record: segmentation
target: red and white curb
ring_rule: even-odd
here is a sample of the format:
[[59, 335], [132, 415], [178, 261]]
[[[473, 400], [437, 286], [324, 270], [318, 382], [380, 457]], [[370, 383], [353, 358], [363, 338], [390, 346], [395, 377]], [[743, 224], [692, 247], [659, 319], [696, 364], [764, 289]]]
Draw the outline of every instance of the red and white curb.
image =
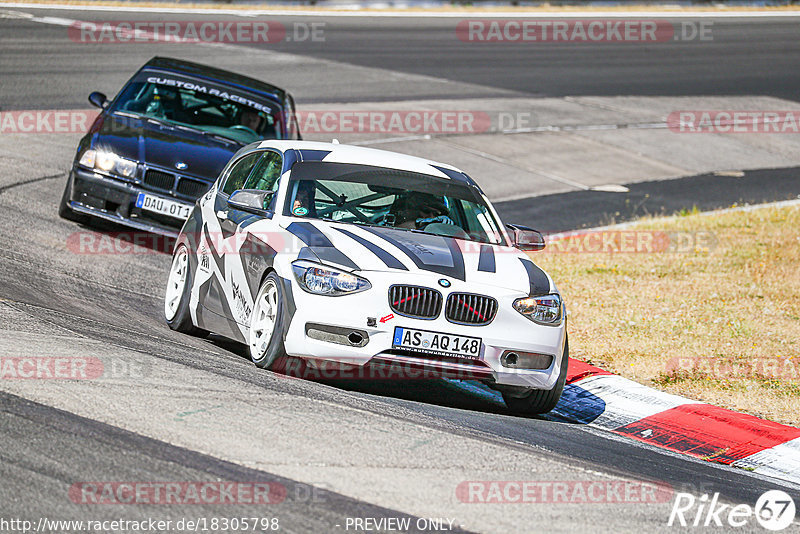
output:
[[588, 424], [652, 445], [705, 460], [735, 466], [800, 484], [800, 429], [741, 413], [658, 391], [577, 360], [571, 360], [565, 391], [561, 402], [551, 414], [554, 418]]
[[[647, 444], [704, 460], [746, 469], [764, 475], [800, 484], [800, 429], [659, 391], [578, 360], [570, 359], [567, 381], [562, 397], [556, 408], [546, 416], [551, 419], [583, 424], [615, 433]], [[478, 383], [460, 383], [462, 387], [498, 402], [502, 402], [498, 393]]]

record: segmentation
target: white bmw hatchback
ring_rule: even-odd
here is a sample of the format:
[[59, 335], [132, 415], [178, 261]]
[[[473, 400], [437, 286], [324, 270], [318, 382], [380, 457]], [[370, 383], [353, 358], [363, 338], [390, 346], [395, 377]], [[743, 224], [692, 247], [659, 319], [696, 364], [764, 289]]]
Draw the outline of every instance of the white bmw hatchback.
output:
[[524, 253], [545, 247], [541, 234], [525, 227], [501, 224], [496, 212], [474, 180], [452, 166], [400, 154], [367, 148], [315, 142], [270, 140], [248, 145], [233, 157], [207, 194], [200, 198], [178, 237], [169, 276], [164, 312], [171, 329], [194, 334], [214, 333], [246, 343], [255, 365], [267, 369], [292, 356], [313, 366], [329, 360], [345, 366], [394, 366], [480, 380], [501, 392], [510, 409], [523, 413], [545, 413], [559, 401], [566, 377], [568, 350], [565, 307], [553, 281]]

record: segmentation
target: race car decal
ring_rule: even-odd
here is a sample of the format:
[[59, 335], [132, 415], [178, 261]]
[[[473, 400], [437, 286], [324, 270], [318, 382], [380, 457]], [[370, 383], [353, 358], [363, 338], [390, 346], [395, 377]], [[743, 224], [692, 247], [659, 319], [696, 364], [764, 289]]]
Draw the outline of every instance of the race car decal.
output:
[[251, 292], [252, 300], [255, 301], [263, 273], [273, 264], [277, 251], [268, 244], [248, 233], [246, 238], [239, 252], [243, 270], [246, 280]]
[[412, 260], [421, 269], [456, 278], [462, 281], [466, 281], [464, 260], [461, 250], [454, 239], [428, 234], [413, 234], [400, 230], [393, 230], [386, 228], [376, 228], [364, 227], [365, 230], [383, 239], [396, 247]]
[[534, 296], [547, 295], [550, 291], [550, 283], [546, 274], [530, 260], [519, 258], [526, 270], [529, 278], [530, 288], [530, 295]]
[[283, 284], [285, 301], [286, 319], [283, 325], [283, 331], [282, 336], [285, 342], [287, 338], [288, 332], [292, 322], [292, 320], [296, 311], [296, 306], [293, 295], [291, 280], [287, 278], [280, 278]]
[[[200, 295], [206, 295], [205, 299], [201, 298], [196, 313], [198, 326], [238, 341], [245, 342], [245, 338], [236, 324], [231, 320], [234, 316], [226, 299], [222, 293], [218, 280], [215, 276], [211, 276], [200, 288]], [[207, 299], [211, 299], [219, 303], [222, 314], [221, 315], [209, 309], [207, 305]]]
[[376, 255], [387, 267], [402, 270], [408, 270], [403, 263], [390, 253], [371, 242], [344, 229], [338, 228], [335, 229], [356, 241]]
[[210, 273], [210, 263], [208, 249], [205, 244], [201, 244], [199, 250], [199, 255], [198, 270], [202, 271], [205, 273]]
[[355, 263], [347, 256], [335, 247], [328, 237], [312, 224], [308, 222], [292, 222], [286, 229], [303, 241], [320, 260], [337, 264], [352, 269], [358, 270], [359, 266]]
[[478, 271], [489, 272], [496, 273], [496, 263], [493, 248], [489, 245], [484, 244], [480, 246], [479, 260], [478, 267]]
[[189, 90], [214, 96], [237, 103], [243, 104], [261, 111], [268, 113], [272, 113], [272, 108], [267, 104], [253, 100], [249, 97], [227, 91], [223, 86], [214, 86], [210, 84], [200, 85], [201, 82], [194, 81], [187, 78], [180, 79], [176, 76], [169, 78], [164, 78], [150, 75], [148, 76], [144, 74], [137, 77], [137, 81], [144, 79], [149, 83], [179, 88], [184, 88]]
[[325, 157], [331, 153], [331, 151], [322, 150], [302, 149], [300, 152], [303, 161], [322, 161]]
[[214, 242], [209, 234], [208, 225], [204, 223], [203, 230], [206, 242], [213, 258], [216, 264], [219, 273], [225, 273], [225, 255], [219, 256], [215, 249]]
[[458, 181], [471, 184], [475, 184], [474, 183], [471, 178], [470, 178], [464, 173], [443, 167], [435, 165], [430, 166], [445, 174], [449, 178]]
[[252, 308], [248, 303], [241, 289], [241, 287], [234, 282], [231, 283], [232, 293], [232, 298], [234, 305], [235, 314], [234, 316], [238, 324], [248, 324], [252, 312]]

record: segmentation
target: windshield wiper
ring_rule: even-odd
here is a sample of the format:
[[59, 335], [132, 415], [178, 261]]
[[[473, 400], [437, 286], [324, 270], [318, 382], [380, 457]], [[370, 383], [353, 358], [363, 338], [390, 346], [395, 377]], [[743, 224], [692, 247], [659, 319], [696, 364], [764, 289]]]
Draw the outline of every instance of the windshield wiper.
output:
[[119, 115], [124, 117], [140, 119], [144, 117], [141, 114], [125, 111], [118, 110], [113, 112], [114, 115]]
[[214, 137], [218, 139], [226, 141], [236, 143], [234, 144], [245, 145], [242, 142], [232, 137], [229, 137], [222, 134], [209, 132], [203, 130], [199, 130], [203, 135], [207, 136]]
[[354, 221], [348, 221], [348, 223], [362, 226], [371, 227], [386, 227], [381, 225], [372, 223], [363, 222], [363, 221], [356, 220]]

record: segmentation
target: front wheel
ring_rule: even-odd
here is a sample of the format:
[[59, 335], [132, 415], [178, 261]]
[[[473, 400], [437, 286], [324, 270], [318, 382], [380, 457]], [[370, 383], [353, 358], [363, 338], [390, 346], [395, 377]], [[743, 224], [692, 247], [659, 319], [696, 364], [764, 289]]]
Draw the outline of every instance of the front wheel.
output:
[[276, 273], [272, 272], [266, 277], [261, 286], [255, 301], [251, 319], [248, 340], [248, 347], [252, 361], [260, 368], [275, 370], [281, 363], [286, 361], [286, 353], [282, 334], [286, 320], [286, 306], [282, 281]]
[[169, 274], [165, 296], [164, 315], [168, 325], [172, 330], [202, 337], [210, 333], [195, 326], [192, 321], [189, 306], [193, 278], [191, 271], [188, 247], [182, 242], [175, 250]]
[[532, 389], [528, 395], [521, 397], [516, 397], [503, 393], [503, 399], [510, 410], [516, 413], [524, 415], [532, 415], [543, 414], [551, 411], [557, 404], [561, 397], [566, 381], [569, 357], [568, 342], [567, 338], [562, 358], [559, 376], [554, 387], [550, 390], [540, 390]]

